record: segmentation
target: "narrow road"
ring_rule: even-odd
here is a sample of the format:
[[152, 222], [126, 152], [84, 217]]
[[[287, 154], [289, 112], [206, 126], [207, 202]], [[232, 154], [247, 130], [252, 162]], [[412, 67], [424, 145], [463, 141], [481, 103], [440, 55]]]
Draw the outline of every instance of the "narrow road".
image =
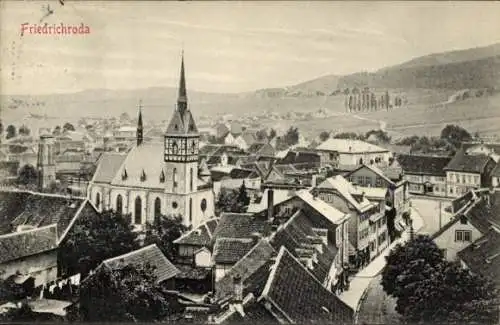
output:
[[365, 298], [360, 307], [358, 320], [358, 324], [400, 324], [400, 315], [395, 311], [396, 303], [396, 299], [387, 295], [380, 284], [381, 279], [381, 275], [379, 275], [372, 279], [368, 287]]

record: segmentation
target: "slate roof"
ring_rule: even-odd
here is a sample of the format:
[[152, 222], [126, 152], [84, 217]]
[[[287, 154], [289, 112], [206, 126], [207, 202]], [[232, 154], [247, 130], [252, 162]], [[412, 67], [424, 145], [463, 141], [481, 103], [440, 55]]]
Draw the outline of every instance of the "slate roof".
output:
[[320, 282], [316, 280], [311, 274], [286, 248], [282, 247], [279, 252], [276, 262], [272, 269], [264, 290], [262, 294], [262, 298], [268, 301], [291, 323], [309, 323], [314, 322], [337, 323], [350, 323], [353, 321], [354, 311], [334, 294], [324, 288]]
[[94, 207], [85, 199], [72, 197], [17, 191], [0, 191], [0, 234], [11, 232], [21, 225], [29, 225], [35, 227], [41, 227], [53, 224], [57, 224], [57, 233], [59, 241], [62, 240], [73, 222], [79, 217], [83, 215], [96, 214]]
[[106, 183], [111, 183], [117, 171], [120, 167], [126, 158], [126, 154], [112, 153], [103, 153], [98, 162], [97, 167], [95, 173], [93, 177], [93, 182]]
[[431, 156], [415, 155], [399, 155], [397, 158], [398, 163], [400, 164], [405, 174], [421, 174], [426, 175], [445, 176], [446, 174], [444, 168], [448, 165], [452, 158], [450, 157]]
[[470, 172], [473, 173], [482, 173], [484, 170], [487, 164], [492, 158], [486, 155], [480, 154], [466, 154], [464, 151], [460, 150], [455, 155], [444, 169], [446, 171]]
[[34, 255], [58, 248], [57, 247], [57, 225], [51, 225], [49, 226], [43, 227], [25, 231], [7, 234], [0, 236], [0, 263], [16, 260], [20, 258]]
[[490, 230], [482, 237], [478, 239], [473, 243], [458, 253], [457, 255], [469, 268], [473, 272], [484, 276], [492, 280], [499, 289], [500, 287], [500, 233], [494, 230]]
[[259, 233], [263, 234], [266, 229], [267, 218], [247, 213], [228, 213], [224, 212], [220, 215], [220, 219], [214, 233], [213, 238], [252, 238], [252, 233]]
[[220, 238], [220, 237], [216, 239], [213, 250], [213, 261], [217, 264], [234, 264], [240, 260], [255, 244], [253, 239], [229, 238]]
[[155, 244], [153, 244], [142, 248], [119, 256], [108, 259], [102, 262], [102, 264], [112, 269], [118, 269], [129, 264], [140, 265], [149, 264], [155, 268], [154, 272], [158, 282], [161, 282], [172, 278], [179, 274], [180, 272], [165, 256]]
[[278, 254], [277, 253], [266, 238], [262, 239], [244, 256], [220, 279], [216, 283], [216, 300], [223, 299], [233, 295], [234, 291], [233, 284], [233, 277], [237, 274], [241, 277], [243, 285], [243, 292], [244, 296], [251, 292], [256, 296], [260, 295], [269, 274], [269, 267], [275, 262], [270, 259]]
[[[328, 276], [330, 268], [334, 261], [338, 251], [336, 247], [330, 244], [326, 245], [322, 242], [321, 238], [316, 234], [312, 223], [302, 210], [298, 210], [272, 237], [271, 244], [277, 252], [283, 245], [293, 255], [299, 258], [300, 256], [314, 259], [313, 255], [317, 259], [314, 263], [313, 269], [310, 271], [319, 282], [323, 283]], [[322, 251], [318, 251], [311, 245], [320, 243], [322, 246]]]
[[211, 218], [202, 223], [197, 227], [191, 230], [177, 239], [172, 243], [176, 244], [187, 245], [208, 247], [211, 245], [212, 237], [213, 239], [213, 234], [217, 226], [219, 219], [217, 218]]

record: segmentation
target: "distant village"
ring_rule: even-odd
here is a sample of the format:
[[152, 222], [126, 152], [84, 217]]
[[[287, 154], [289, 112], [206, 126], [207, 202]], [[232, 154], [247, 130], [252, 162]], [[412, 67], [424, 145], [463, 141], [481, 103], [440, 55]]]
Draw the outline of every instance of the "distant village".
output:
[[[423, 218], [412, 202], [414, 198], [428, 198], [445, 201], [445, 219], [437, 231], [428, 234], [447, 260], [461, 263], [463, 268], [484, 276], [500, 287], [500, 144], [486, 141], [455, 125], [447, 125], [438, 139], [415, 137], [393, 141], [382, 129], [363, 134], [323, 132], [314, 139], [305, 139], [295, 127], [284, 130], [262, 128], [249, 117], [244, 121], [219, 120], [207, 125], [197, 124], [195, 111], [190, 109], [182, 60], [176, 109], [165, 112], [167, 123], [148, 127], [139, 104], [136, 119], [124, 114], [113, 119], [82, 119], [76, 124], [67, 123], [52, 129], [29, 130], [24, 126], [3, 125], [0, 150], [0, 313], [19, 321], [57, 320], [62, 321], [182, 321], [213, 324], [250, 322], [275, 323], [300, 323], [304, 322], [355, 323], [364, 291], [361, 275], [378, 266], [379, 273], [391, 248], [413, 239]], [[346, 111], [389, 105], [389, 96], [377, 99], [365, 91], [362, 101], [347, 96]], [[402, 98], [397, 98], [396, 106], [403, 104]]]

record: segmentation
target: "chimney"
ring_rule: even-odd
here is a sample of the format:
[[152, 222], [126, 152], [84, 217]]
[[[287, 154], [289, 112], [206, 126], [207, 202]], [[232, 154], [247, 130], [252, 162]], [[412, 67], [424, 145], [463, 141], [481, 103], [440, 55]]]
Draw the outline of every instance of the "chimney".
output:
[[243, 290], [242, 279], [240, 275], [238, 274], [237, 274], [233, 276], [233, 286], [234, 294], [233, 303], [236, 304], [241, 304], [243, 300]]
[[272, 189], [268, 189], [267, 198], [268, 207], [267, 208], [267, 216], [269, 221], [272, 221], [274, 218], [274, 190]]

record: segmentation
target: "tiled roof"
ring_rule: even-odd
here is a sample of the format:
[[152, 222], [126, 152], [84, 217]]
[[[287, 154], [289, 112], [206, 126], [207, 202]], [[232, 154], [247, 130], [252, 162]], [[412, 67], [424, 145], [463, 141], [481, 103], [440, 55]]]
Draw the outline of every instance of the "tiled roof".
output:
[[345, 214], [322, 200], [318, 198], [313, 197], [313, 196], [309, 191], [305, 190], [300, 190], [302, 191], [297, 192], [297, 196], [306, 203], [326, 218], [332, 223], [337, 224], [341, 222], [347, 216]]
[[254, 175], [256, 176], [256, 172], [255, 174], [252, 170], [239, 168], [233, 168], [229, 174], [229, 177], [233, 179], [241, 179], [250, 178], [249, 176], [253, 174]]
[[210, 247], [213, 234], [218, 222], [218, 218], [213, 218], [207, 220], [174, 241], [175, 244], [199, 246]]
[[327, 140], [318, 146], [315, 150], [330, 151], [335, 151], [341, 153], [348, 153], [352, 154], [361, 153], [366, 153], [373, 152], [371, 153], [384, 152], [389, 152], [389, 150], [380, 147], [363, 141], [358, 140], [342, 139], [334, 139], [332, 138]]
[[358, 170], [363, 168], [367, 168], [378, 176], [382, 178], [390, 184], [394, 184], [394, 182], [388, 177], [384, 173], [381, 169], [374, 165], [366, 164], [362, 164], [358, 166], [357, 165], [356, 169], [346, 174], [349, 175], [350, 175]]
[[213, 252], [213, 261], [217, 264], [234, 264], [240, 260], [255, 244], [253, 239], [227, 238], [222, 238], [218, 237], [215, 242]]
[[57, 224], [57, 231], [59, 240], [61, 240], [74, 220], [81, 215], [97, 213], [94, 208], [90, 205], [86, 199], [37, 193], [12, 191], [0, 191], [0, 233], [7, 233], [13, 231], [17, 226], [24, 225], [29, 225], [35, 227], [41, 227], [52, 224]]
[[0, 263], [2, 263], [18, 259], [24, 257], [34, 255], [57, 248], [57, 225], [51, 225], [49, 226], [43, 227], [25, 231], [2, 235], [0, 237]]
[[454, 214], [466, 205], [471, 202], [474, 196], [472, 191], [468, 191], [468, 192], [461, 196], [461, 197], [454, 199], [451, 203], [453, 211]]
[[158, 282], [161, 282], [174, 277], [181, 272], [170, 262], [156, 245], [155, 243], [137, 250], [103, 261], [102, 264], [112, 269], [117, 269], [130, 264], [139, 265], [149, 264], [155, 268], [154, 272]]
[[255, 246], [232, 267], [216, 284], [216, 299], [220, 300], [232, 295], [234, 293], [233, 282], [233, 277], [237, 274], [241, 277], [244, 288], [243, 289], [244, 296], [251, 292], [256, 296], [260, 295], [262, 291], [269, 272], [269, 268], [273, 262], [271, 258], [276, 255], [276, 252], [267, 239], [261, 239]]
[[103, 153], [98, 162], [97, 168], [93, 178], [93, 182], [107, 183], [111, 183], [121, 165], [126, 158], [126, 154], [110, 153]]
[[480, 154], [467, 154], [463, 151], [458, 151], [448, 164], [444, 169], [446, 170], [453, 171], [467, 172], [476, 173], [483, 173], [484, 169], [487, 164], [492, 158], [486, 155]]
[[397, 158], [398, 163], [400, 164], [404, 172], [408, 174], [422, 174], [427, 175], [446, 176], [444, 169], [452, 159], [451, 157], [430, 156], [412, 155], [408, 155], [399, 155]]
[[243, 306], [244, 316], [238, 312], [234, 312], [221, 324], [232, 324], [236, 325], [249, 324], [280, 324], [280, 322], [275, 318], [271, 312], [266, 309], [264, 305], [255, 301], [255, 299], [253, 299]]
[[[318, 259], [313, 262], [313, 268], [310, 272], [314, 275], [317, 280], [323, 283], [328, 276], [331, 267], [337, 254], [337, 248], [330, 244], [324, 244], [319, 236], [315, 233], [313, 225], [309, 219], [302, 210], [298, 210], [272, 237], [271, 244], [277, 252], [283, 245], [293, 255], [297, 257], [305, 253], [307, 258], [313, 258], [313, 254]], [[322, 250], [318, 251], [310, 246], [314, 244], [313, 238], [322, 245]]]
[[262, 298], [270, 302], [282, 315], [289, 323], [309, 323], [314, 322], [337, 323], [352, 323], [355, 312], [335, 295], [323, 287], [321, 283], [315, 279], [311, 274], [286, 248], [282, 247], [279, 253], [275, 264], [271, 272], [263, 293]]
[[266, 228], [267, 218], [247, 213], [227, 213], [225, 212], [221, 214], [219, 222], [214, 233], [213, 238], [252, 238], [252, 234], [257, 233], [263, 234]]
[[314, 164], [312, 165], [321, 163], [320, 162], [320, 158], [319, 154], [315, 152], [297, 151], [289, 151], [284, 158], [280, 159], [277, 163], [278, 164]]
[[500, 288], [500, 233], [494, 230], [490, 230], [488, 233], [458, 253], [457, 255], [470, 269], [474, 273], [482, 275], [493, 281], [498, 288]]

